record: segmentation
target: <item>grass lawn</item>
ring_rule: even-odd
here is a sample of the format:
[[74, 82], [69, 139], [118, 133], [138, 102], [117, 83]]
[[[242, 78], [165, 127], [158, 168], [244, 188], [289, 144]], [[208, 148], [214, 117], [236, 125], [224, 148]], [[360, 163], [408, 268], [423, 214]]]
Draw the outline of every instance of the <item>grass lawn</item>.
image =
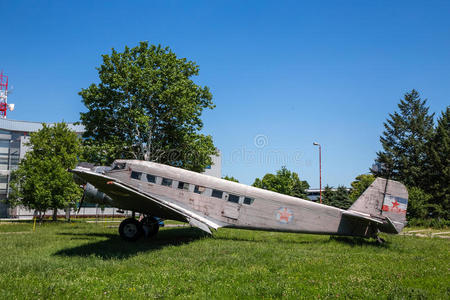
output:
[[73, 223], [45, 223], [32, 232], [32, 223], [0, 224], [0, 299], [49, 298], [126, 298], [130, 299], [157, 298], [309, 298], [375, 298], [408, 299], [413, 298], [450, 299], [450, 241], [446, 239], [383, 235], [387, 243], [380, 246], [374, 241], [324, 236], [221, 229], [211, 237], [194, 228], [163, 227], [155, 239], [143, 239], [134, 243], [121, 241], [117, 233], [117, 223], [87, 223], [79, 221]]

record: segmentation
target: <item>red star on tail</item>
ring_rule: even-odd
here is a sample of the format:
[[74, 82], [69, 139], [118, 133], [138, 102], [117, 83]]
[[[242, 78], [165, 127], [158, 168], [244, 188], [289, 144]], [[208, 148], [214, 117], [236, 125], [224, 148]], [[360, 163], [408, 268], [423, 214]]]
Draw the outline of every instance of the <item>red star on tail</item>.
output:
[[395, 208], [399, 206], [399, 204], [396, 199], [393, 203], [392, 201], [392, 207]]

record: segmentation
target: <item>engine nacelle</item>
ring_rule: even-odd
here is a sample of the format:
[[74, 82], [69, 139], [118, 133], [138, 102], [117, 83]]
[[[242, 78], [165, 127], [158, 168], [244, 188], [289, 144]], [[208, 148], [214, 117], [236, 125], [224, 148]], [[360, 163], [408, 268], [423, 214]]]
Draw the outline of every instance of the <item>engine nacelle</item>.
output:
[[104, 193], [100, 191], [92, 185], [88, 183], [87, 183], [84, 188], [84, 198], [86, 202], [91, 203], [96, 203], [106, 205], [110, 205], [112, 204], [112, 200], [109, 196]]

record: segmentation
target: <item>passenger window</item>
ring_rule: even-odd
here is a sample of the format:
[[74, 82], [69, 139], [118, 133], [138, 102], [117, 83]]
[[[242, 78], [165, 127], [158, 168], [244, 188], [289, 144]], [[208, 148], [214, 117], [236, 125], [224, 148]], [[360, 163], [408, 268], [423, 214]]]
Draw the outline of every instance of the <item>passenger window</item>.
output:
[[211, 196], [214, 197], [219, 198], [221, 199], [223, 195], [223, 191], [213, 189], [212, 192]]
[[171, 187], [172, 183], [172, 179], [164, 178], [163, 177], [161, 184], [161, 185]]
[[251, 205], [254, 201], [254, 199], [252, 198], [246, 197], [245, 196], [244, 201], [243, 203], [249, 205]]
[[134, 179], [140, 180], [142, 175], [142, 173], [140, 172], [132, 171], [131, 174], [131, 178]]
[[205, 191], [205, 187], [196, 185], [194, 189], [194, 193], [201, 194]]
[[147, 182], [156, 183], [156, 176], [150, 174], [146, 174], [146, 176]]
[[181, 182], [179, 182], [178, 185], [178, 189], [189, 190], [189, 183]]
[[231, 194], [229, 194], [228, 199], [229, 202], [238, 203], [239, 203], [239, 196]]

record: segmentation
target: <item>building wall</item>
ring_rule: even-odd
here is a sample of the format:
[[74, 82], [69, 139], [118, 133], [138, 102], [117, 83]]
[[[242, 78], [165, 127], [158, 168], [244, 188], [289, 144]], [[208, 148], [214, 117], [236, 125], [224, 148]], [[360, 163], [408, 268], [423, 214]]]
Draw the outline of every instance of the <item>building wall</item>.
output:
[[212, 165], [205, 168], [205, 170], [203, 173], [203, 174], [219, 178], [221, 178], [222, 174], [222, 160], [221, 153], [218, 149], [218, 155], [216, 156], [211, 156], [212, 160]]

